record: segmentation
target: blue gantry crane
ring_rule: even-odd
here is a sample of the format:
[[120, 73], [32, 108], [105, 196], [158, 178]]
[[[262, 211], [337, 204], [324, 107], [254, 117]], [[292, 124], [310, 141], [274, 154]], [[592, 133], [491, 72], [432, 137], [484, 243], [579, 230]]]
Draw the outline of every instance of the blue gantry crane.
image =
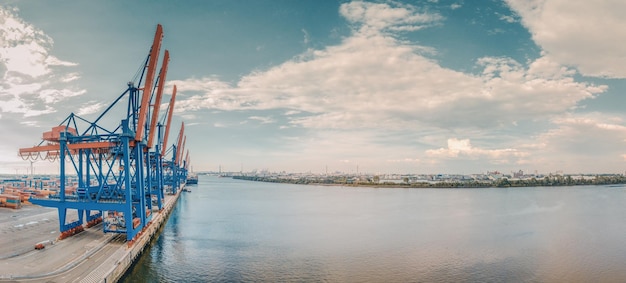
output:
[[[103, 232], [125, 233], [127, 240], [131, 240], [149, 223], [153, 209], [162, 209], [165, 193], [175, 194], [187, 174], [186, 165], [180, 159], [184, 146], [184, 123], [175, 146], [167, 147], [176, 94], [175, 85], [165, 116], [159, 121], [160, 108], [169, 60], [169, 52], [165, 50], [160, 72], [157, 68], [163, 34], [162, 26], [158, 24], [149, 55], [133, 80], [129, 82], [125, 91], [102, 113], [93, 122], [73, 113], [50, 131], [43, 134], [42, 142], [33, 147], [20, 149], [19, 154], [26, 159], [46, 159], [59, 162], [59, 191], [47, 198], [30, 198], [32, 203], [58, 209], [61, 237], [65, 238], [83, 230], [83, 223], [89, 227], [103, 221]], [[113, 107], [126, 101], [125, 115], [117, 126], [105, 127], [103, 117], [111, 115]], [[68, 211], [77, 211], [76, 220], [68, 222]], [[166, 154], [171, 154], [171, 159], [166, 160]]]

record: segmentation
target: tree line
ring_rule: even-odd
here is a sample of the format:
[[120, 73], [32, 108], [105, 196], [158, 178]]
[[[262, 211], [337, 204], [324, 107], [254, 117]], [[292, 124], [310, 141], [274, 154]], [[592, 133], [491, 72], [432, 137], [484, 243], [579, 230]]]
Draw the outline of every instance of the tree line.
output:
[[241, 176], [233, 176], [233, 179], [278, 183], [321, 185], [363, 186], [368, 187], [389, 187], [412, 188], [476, 188], [499, 187], [540, 187], [563, 186], [594, 185], [603, 185], [626, 184], [626, 176], [620, 175], [596, 175], [591, 178], [574, 178], [568, 175], [554, 175], [541, 178], [515, 179], [502, 178], [495, 180], [462, 180], [434, 182], [410, 182], [408, 178], [403, 178], [402, 183], [388, 182], [381, 182], [377, 175], [370, 178], [356, 179], [344, 176], [304, 177], [290, 178], [271, 176]]

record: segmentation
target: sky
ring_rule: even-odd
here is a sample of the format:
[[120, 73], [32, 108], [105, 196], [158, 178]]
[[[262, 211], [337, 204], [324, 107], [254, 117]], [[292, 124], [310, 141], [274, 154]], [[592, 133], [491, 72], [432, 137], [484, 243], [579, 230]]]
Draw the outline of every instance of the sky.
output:
[[[396, 1], [241, 0], [189, 1], [56, 1], [9, 0], [0, 5], [0, 129], [5, 135], [0, 142], [0, 173], [27, 174], [31, 164], [17, 156], [18, 149], [39, 144], [42, 133], [62, 122], [71, 112], [92, 121], [124, 91], [147, 56], [157, 24], [164, 25], [163, 48], [171, 52], [164, 101], [168, 102], [174, 84], [178, 90], [170, 140], [175, 139], [183, 120], [193, 171], [249, 171], [258, 170], [319, 173], [332, 172], [358, 173], [474, 174], [488, 171], [542, 173], [623, 173], [626, 169], [626, 79], [626, 30], [625, 1], [513, 0], [496, 1], [430, 0]], [[58, 163], [39, 161], [33, 163], [35, 173], [58, 172]], [[123, 117], [113, 117], [116, 124]]]

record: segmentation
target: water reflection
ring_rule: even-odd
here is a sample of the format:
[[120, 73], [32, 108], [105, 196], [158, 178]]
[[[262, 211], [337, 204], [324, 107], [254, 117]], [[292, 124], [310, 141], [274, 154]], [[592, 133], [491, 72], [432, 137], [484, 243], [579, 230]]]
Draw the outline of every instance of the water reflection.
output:
[[146, 252], [125, 280], [129, 282], [234, 282], [249, 281], [434, 282], [540, 282], [623, 281], [626, 275], [622, 268], [626, 258], [625, 238], [626, 226], [625, 189], [621, 187], [589, 187], [490, 189], [382, 189], [302, 186], [250, 182], [201, 176], [198, 186], [192, 193], [184, 194], [154, 246]]

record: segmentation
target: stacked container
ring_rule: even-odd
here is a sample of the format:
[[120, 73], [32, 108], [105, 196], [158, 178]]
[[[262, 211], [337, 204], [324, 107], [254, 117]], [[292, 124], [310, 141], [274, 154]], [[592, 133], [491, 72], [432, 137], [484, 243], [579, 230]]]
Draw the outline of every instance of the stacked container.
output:
[[19, 196], [4, 194], [0, 195], [0, 203], [3, 207], [7, 207], [15, 209], [17, 209], [21, 208], [21, 205], [20, 196]]

